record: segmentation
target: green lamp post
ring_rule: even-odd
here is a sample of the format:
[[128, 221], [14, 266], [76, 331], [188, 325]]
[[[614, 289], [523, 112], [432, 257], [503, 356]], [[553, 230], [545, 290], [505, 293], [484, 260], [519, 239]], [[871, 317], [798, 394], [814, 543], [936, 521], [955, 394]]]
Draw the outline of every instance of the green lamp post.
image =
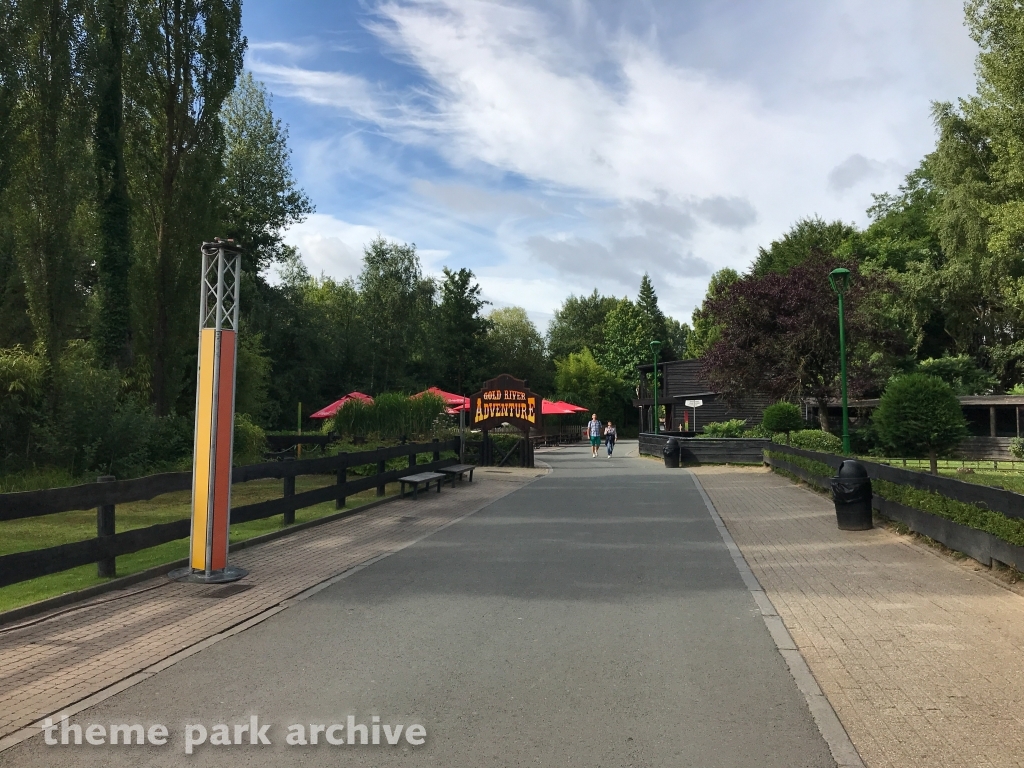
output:
[[654, 369], [653, 374], [654, 408], [653, 415], [653, 430], [654, 434], [659, 434], [658, 390], [658, 358], [661, 342], [655, 340], [649, 343], [653, 354]]
[[848, 288], [851, 274], [849, 270], [844, 268], [837, 268], [830, 273], [829, 278], [830, 285], [838, 296], [839, 318], [842, 412], [842, 443], [844, 455], [851, 453], [849, 430], [846, 360], [845, 331], [844, 302], [844, 295]]

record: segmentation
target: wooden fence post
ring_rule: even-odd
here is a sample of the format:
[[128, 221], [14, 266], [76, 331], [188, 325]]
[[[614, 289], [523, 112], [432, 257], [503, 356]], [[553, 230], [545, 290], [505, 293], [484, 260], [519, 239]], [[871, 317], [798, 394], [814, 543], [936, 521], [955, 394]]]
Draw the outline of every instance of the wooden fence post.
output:
[[439, 439], [434, 437], [432, 441], [433, 445], [433, 461], [437, 463], [440, 459]]
[[338, 454], [341, 463], [337, 470], [337, 485], [339, 488], [339, 493], [335, 503], [336, 509], [344, 509], [346, 502], [344, 487], [347, 481], [347, 452]]
[[[283, 478], [283, 497], [287, 498], [295, 495], [296, 478], [294, 474]], [[295, 509], [290, 509], [283, 512], [283, 521], [286, 526], [295, 523]], [[295, 458], [286, 458], [285, 462], [294, 462]]]
[[408, 464], [410, 469], [415, 469], [417, 465], [417, 454], [414, 449], [408, 456]]
[[[103, 538], [115, 535], [115, 505], [101, 505], [97, 507], [97, 538]], [[116, 558], [108, 557], [97, 560], [97, 576], [107, 578], [116, 576]], [[97, 482], [112, 482], [117, 479], [113, 476], [106, 475], [98, 478]]]
[[[379, 460], [377, 466], [377, 475], [383, 475], [386, 470], [386, 460]], [[377, 485], [377, 491], [376, 495], [380, 497], [384, 496], [386, 491], [386, 483], [382, 483]]]

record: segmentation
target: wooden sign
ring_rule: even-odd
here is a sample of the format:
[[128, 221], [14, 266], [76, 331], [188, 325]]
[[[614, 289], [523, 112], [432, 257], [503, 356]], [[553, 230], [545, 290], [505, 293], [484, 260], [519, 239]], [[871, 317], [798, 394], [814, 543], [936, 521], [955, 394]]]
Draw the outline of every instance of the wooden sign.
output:
[[484, 383], [482, 390], [471, 396], [470, 427], [476, 429], [492, 429], [506, 423], [525, 431], [540, 426], [542, 417], [542, 398], [528, 389], [525, 382], [509, 375], [504, 374]]

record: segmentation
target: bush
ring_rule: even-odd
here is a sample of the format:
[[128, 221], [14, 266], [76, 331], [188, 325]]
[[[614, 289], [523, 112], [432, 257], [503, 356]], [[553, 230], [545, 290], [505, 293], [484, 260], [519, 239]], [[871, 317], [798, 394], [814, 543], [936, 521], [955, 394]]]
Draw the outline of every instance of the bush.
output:
[[804, 423], [799, 407], [792, 403], [781, 402], [768, 406], [764, 411], [761, 426], [771, 434], [782, 432], [789, 433], [803, 429]]
[[1024, 439], [1017, 437], [1010, 439], [1009, 449], [1010, 453], [1015, 457], [1019, 459], [1024, 459]]
[[939, 378], [918, 373], [912, 373], [892, 380], [887, 387], [873, 416], [873, 421], [882, 444], [895, 457], [929, 457], [932, 474], [937, 474], [937, 456], [950, 454], [967, 434], [966, 423], [958, 400], [951, 387]]
[[233, 461], [235, 465], [255, 463], [262, 461], [268, 445], [265, 432], [260, 426], [253, 421], [251, 417], [243, 413], [236, 413], [234, 424], [234, 454]]
[[746, 425], [746, 420], [732, 419], [724, 422], [713, 422], [706, 424], [703, 428], [703, 433], [698, 437], [711, 438], [738, 438], [742, 436]]
[[773, 436], [773, 442], [789, 445], [806, 450], [837, 454], [842, 452], [842, 442], [840, 438], [831, 433], [813, 429], [794, 431], [789, 436], [779, 433]]
[[426, 394], [414, 397], [393, 393], [385, 393], [376, 397], [373, 404], [367, 404], [357, 399], [348, 400], [333, 418], [324, 425], [324, 430], [352, 437], [365, 438], [372, 435], [383, 439], [429, 437], [433, 434], [438, 416], [446, 414], [447, 404], [443, 398], [433, 394]]
[[763, 425], [758, 425], [744, 430], [741, 436], [745, 438], [752, 438], [769, 439], [774, 435], [771, 431], [764, 428]]
[[33, 424], [40, 419], [43, 399], [46, 364], [42, 357], [29, 352], [20, 346], [0, 350], [0, 462], [5, 464], [14, 457], [25, 460], [30, 449]]

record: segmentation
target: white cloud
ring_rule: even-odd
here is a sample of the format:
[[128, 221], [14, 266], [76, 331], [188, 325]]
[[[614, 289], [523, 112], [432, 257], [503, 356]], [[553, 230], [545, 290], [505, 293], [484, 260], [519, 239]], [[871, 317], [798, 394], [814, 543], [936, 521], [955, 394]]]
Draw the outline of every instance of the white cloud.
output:
[[[701, 7], [668, 2], [650, 14], [673, 19], [673, 25], [629, 28], [599, 12], [611, 8], [575, 1], [570, 7], [462, 0], [381, 3], [372, 30], [421, 82], [383, 85], [344, 71], [313, 70], [253, 57], [251, 67], [279, 93], [344, 112], [404, 146], [443, 156], [455, 178], [439, 181], [382, 164], [394, 194], [360, 219], [391, 231], [416, 232], [409, 240], [487, 275], [489, 292], [505, 297], [488, 268], [501, 261], [508, 270], [532, 270], [548, 289], [531, 284], [530, 296], [554, 301], [591, 280], [605, 290], [634, 289], [640, 273], [650, 269], [667, 309], [683, 317], [699, 301], [708, 273], [724, 266], [745, 268], [759, 246], [779, 237], [796, 219], [813, 214], [862, 222], [869, 192], [891, 189], [934, 143], [928, 100], [964, 93], [970, 83], [973, 49], [961, 25], [960, 0], [938, 0], [925, 8], [912, 0], [836, 0], [835, 4], [797, 0], [780, 8], [757, 2]], [[312, 217], [299, 234], [320, 260], [337, 257], [349, 269], [357, 224], [338, 234], [339, 219]], [[332, 138], [319, 142], [315, 173], [329, 174], [352, 159], [325, 162]], [[503, 176], [522, 180], [513, 193], [500, 188]]]
[[328, 214], [314, 213], [303, 222], [293, 226], [285, 233], [285, 243], [298, 248], [309, 271], [314, 275], [324, 274], [335, 279], [340, 280], [358, 275], [362, 264], [363, 246], [382, 233], [371, 227], [348, 223]]

